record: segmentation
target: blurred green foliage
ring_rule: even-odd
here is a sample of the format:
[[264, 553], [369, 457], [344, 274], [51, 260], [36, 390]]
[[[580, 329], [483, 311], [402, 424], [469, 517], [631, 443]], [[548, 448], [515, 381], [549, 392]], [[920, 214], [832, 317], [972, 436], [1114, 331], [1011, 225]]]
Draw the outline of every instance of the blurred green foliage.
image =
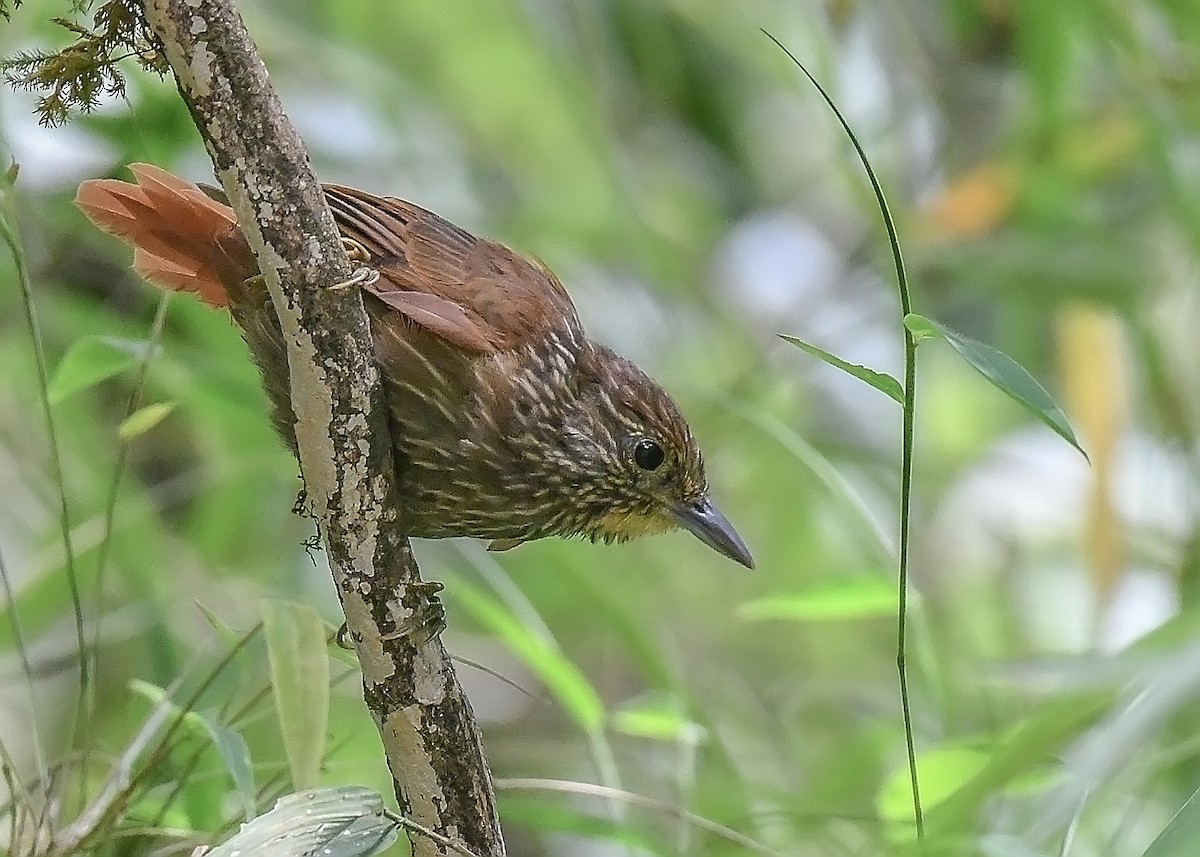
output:
[[[901, 377], [901, 329], [884, 237], [870, 190], [836, 121], [760, 27], [784, 42], [828, 88], [856, 129], [891, 199], [920, 313], [1011, 353], [1065, 404], [1092, 465], [940, 349], [921, 349], [913, 550], [914, 601], [908, 666], [931, 855], [1141, 855], [1198, 786], [1200, 643], [1197, 430], [1200, 425], [1200, 193], [1200, 10], [1189, 0], [1065, 3], [1036, 0], [610, 0], [551, 2], [245, 0], [242, 9], [322, 177], [408, 198], [547, 260], [569, 287], [591, 332], [648, 368], [676, 395], [705, 447], [715, 494], [753, 548], [760, 569], [750, 576], [681, 534], [617, 547], [546, 541], [496, 556], [471, 543], [417, 545], [426, 575], [447, 582], [451, 650], [497, 671], [527, 692], [465, 665], [461, 671], [483, 722], [512, 854], [747, 854], [742, 834], [776, 855], [909, 853], [912, 831], [890, 599], [898, 503], [899, 408], [885, 396], [802, 354], [774, 334], [792, 334], [853, 362]], [[0, 740], [26, 785], [52, 769], [58, 827], [92, 800], [157, 703], [146, 688], [166, 688], [177, 705], [197, 692], [198, 728], [179, 729], [117, 818], [120, 835], [86, 845], [95, 854], [149, 854], [225, 838], [244, 817], [233, 731], [247, 743], [260, 813], [290, 787], [289, 735], [276, 716], [266, 643], [257, 633], [231, 656], [267, 596], [311, 604], [336, 625], [334, 593], [306, 522], [292, 514], [297, 467], [270, 431], [256, 373], [230, 320], [183, 296], [170, 300], [160, 338], [152, 335], [160, 296], [127, 271], [127, 253], [89, 228], [69, 203], [77, 182], [141, 159], [207, 180], [207, 161], [174, 87], [130, 65], [127, 94], [57, 130], [37, 128], [31, 96], [3, 92], [0, 151], [22, 163], [15, 199], [44, 347], [59, 393], [53, 406], [66, 479], [54, 484], [28, 323], [11, 258], [0, 261], [0, 561], [12, 594], [0, 629], [4, 674]], [[353, 665], [334, 662], [322, 784], [359, 783], [391, 791]], [[76, 712], [80, 657], [56, 509], [67, 498], [87, 641], [99, 625], [94, 704]], [[60, 47], [67, 0], [27, 0], [0, 32], [1, 54]], [[120, 437], [134, 391], [159, 422]], [[532, 778], [592, 784], [643, 796], [640, 804], [582, 787], [563, 793]], [[1170, 830], [1152, 854], [1187, 854]]]

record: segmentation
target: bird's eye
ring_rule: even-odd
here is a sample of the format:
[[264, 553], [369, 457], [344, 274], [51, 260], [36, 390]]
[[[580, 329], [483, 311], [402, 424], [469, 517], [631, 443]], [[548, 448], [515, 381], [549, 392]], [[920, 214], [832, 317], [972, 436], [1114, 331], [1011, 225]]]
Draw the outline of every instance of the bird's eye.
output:
[[638, 467], [644, 470], [651, 471], [655, 470], [663, 463], [665, 456], [663, 449], [655, 441], [647, 439], [641, 439], [634, 448], [634, 460]]

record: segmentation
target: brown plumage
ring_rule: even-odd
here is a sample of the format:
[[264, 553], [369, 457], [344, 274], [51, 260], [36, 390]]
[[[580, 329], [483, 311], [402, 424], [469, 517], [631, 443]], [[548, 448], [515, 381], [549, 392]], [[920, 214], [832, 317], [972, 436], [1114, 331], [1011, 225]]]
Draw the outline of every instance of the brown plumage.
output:
[[[329, 184], [325, 194], [344, 239], [380, 277], [363, 287], [379, 360], [384, 372], [401, 495], [400, 526], [414, 537], [468, 536], [491, 539], [500, 547], [553, 534], [613, 542], [683, 526], [724, 555], [752, 568], [750, 553], [734, 529], [709, 500], [702, 458], [692, 432], [669, 395], [630, 362], [586, 338], [568, 294], [551, 271], [497, 243], [474, 236], [414, 204]], [[137, 185], [115, 180], [91, 180], [80, 186], [76, 202], [96, 225], [133, 245], [137, 272], [163, 289], [194, 292], [212, 306], [229, 308], [261, 368], [277, 431], [296, 450], [285, 349], [277, 318], [232, 209], [156, 166], [131, 165]]]

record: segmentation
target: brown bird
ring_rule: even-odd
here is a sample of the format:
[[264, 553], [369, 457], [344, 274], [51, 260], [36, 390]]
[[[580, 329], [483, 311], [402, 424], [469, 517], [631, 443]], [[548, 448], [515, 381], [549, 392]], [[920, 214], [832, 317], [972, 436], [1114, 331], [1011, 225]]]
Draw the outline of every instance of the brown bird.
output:
[[[385, 383], [402, 505], [397, 524], [410, 536], [432, 538], [463, 536], [491, 539], [495, 550], [546, 536], [582, 536], [607, 543], [683, 527], [718, 552], [750, 568], [754, 562], [743, 540], [711, 501], [700, 450], [685, 419], [667, 393], [629, 361], [586, 337], [568, 294], [551, 271], [497, 243], [478, 238], [413, 203], [326, 184], [326, 197], [351, 256], [377, 274], [361, 286]], [[97, 179], [82, 183], [75, 202], [98, 227], [135, 246], [134, 269], [152, 283], [168, 290], [194, 292], [214, 307], [228, 307], [261, 368], [277, 431], [296, 452], [285, 343], [270, 299], [232, 209], [199, 188], [151, 165], [133, 164], [136, 183]]]

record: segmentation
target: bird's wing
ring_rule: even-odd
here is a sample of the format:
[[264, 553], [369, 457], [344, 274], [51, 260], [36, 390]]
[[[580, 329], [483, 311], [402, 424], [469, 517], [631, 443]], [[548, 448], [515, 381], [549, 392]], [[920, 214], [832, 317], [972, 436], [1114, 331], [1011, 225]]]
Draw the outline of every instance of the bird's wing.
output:
[[467, 351], [483, 353], [509, 350], [555, 331], [578, 331], [578, 318], [568, 294], [551, 271], [497, 243], [477, 237], [417, 205], [395, 198], [383, 198], [344, 186], [325, 185], [326, 196], [342, 234], [360, 243], [370, 256], [366, 263], [380, 272], [380, 279], [367, 290], [416, 324]]

